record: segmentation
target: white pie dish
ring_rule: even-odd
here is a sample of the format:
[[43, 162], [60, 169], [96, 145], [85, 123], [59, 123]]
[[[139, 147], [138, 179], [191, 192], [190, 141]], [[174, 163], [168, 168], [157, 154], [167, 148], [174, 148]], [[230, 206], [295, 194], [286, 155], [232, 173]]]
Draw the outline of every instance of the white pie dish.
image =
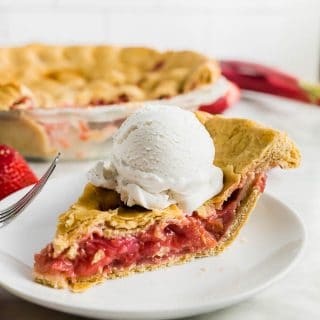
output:
[[[238, 100], [238, 88], [222, 76], [218, 80], [212, 85], [208, 85], [183, 94], [178, 95], [168, 99], [137, 102], [131, 102], [82, 108], [84, 107], [54, 108], [47, 109], [41, 108], [21, 110], [0, 111], [0, 125], [6, 128], [0, 137], [0, 143], [13, 145], [23, 155], [29, 159], [46, 160], [51, 159], [59, 150], [63, 154], [62, 159], [69, 160], [100, 159], [105, 157], [109, 150], [111, 137], [126, 118], [136, 110], [147, 104], [176, 105], [187, 110], [194, 111], [203, 106], [209, 110], [220, 99], [226, 99], [230, 104]], [[32, 143], [32, 147], [21, 138], [21, 134]], [[19, 136], [13, 139], [14, 130], [19, 130]], [[235, 95], [229, 99], [228, 94]]]

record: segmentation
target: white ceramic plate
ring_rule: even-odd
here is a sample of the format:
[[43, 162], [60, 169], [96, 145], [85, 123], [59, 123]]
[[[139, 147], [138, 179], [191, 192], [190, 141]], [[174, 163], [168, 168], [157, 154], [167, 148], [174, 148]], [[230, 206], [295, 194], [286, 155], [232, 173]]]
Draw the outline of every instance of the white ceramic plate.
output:
[[[73, 294], [66, 290], [56, 290], [34, 283], [31, 276], [34, 254], [52, 240], [58, 214], [64, 211], [80, 194], [85, 183], [85, 176], [78, 175], [54, 179], [50, 181], [35, 201], [28, 207], [24, 213], [4, 229], [0, 229], [0, 284], [10, 292], [27, 300], [46, 307], [75, 314], [104, 319], [163, 319], [183, 317], [211, 311], [234, 304], [255, 294], [283, 276], [300, 254], [305, 240], [305, 231], [302, 223], [296, 214], [279, 201], [269, 195], [263, 195], [255, 211], [233, 245], [220, 256], [200, 259], [187, 264], [106, 282], [80, 294]], [[1, 202], [1, 207], [4, 207], [20, 198], [27, 190], [21, 190]]]

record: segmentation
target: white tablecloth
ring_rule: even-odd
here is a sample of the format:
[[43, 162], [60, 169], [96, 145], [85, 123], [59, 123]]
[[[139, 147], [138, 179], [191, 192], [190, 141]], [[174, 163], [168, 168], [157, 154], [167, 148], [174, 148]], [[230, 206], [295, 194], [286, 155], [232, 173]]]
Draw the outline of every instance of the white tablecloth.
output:
[[[308, 242], [302, 258], [290, 273], [280, 281], [256, 296], [240, 304], [212, 313], [195, 317], [200, 320], [222, 320], [233, 319], [256, 320], [283, 319], [290, 320], [311, 319], [320, 319], [320, 215], [320, 122], [320, 108], [288, 100], [255, 93], [246, 93], [241, 101], [231, 109], [226, 112], [227, 116], [245, 117], [257, 120], [275, 128], [287, 131], [290, 136], [296, 141], [302, 153], [303, 159], [301, 167], [297, 170], [283, 171], [276, 169], [271, 172], [267, 183], [267, 191], [275, 195], [298, 213], [304, 220], [308, 233]], [[63, 320], [79, 319], [76, 317], [45, 309], [21, 300], [7, 293], [0, 288], [0, 320], [27, 320], [31, 319], [46, 320], [56, 319]], [[56, 170], [55, 176], [59, 176], [79, 170], [85, 170], [91, 166], [93, 162], [61, 162]], [[40, 163], [30, 163], [39, 176], [46, 168], [48, 164]]]

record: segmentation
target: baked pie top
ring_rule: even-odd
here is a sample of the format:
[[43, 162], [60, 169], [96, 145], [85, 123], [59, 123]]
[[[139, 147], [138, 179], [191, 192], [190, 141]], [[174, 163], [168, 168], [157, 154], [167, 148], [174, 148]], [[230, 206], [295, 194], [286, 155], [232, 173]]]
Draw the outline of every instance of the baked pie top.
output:
[[220, 68], [214, 60], [192, 51], [173, 51], [161, 52], [147, 48], [123, 48], [111, 46], [53, 46], [34, 44], [22, 47], [6, 48], [0, 48], [0, 110], [32, 108], [39, 107], [43, 108], [102, 105], [133, 101], [153, 100], [172, 97], [178, 94], [188, 92], [201, 86], [214, 83], [220, 74]]
[[[286, 134], [272, 129], [266, 128], [250, 120], [238, 119], [229, 119], [218, 116], [213, 116], [198, 111], [197, 115], [199, 119], [205, 126], [214, 140], [216, 151], [214, 163], [224, 171], [224, 186], [222, 191], [202, 205], [197, 211], [198, 215], [205, 217], [208, 212], [212, 213], [212, 208], [221, 209], [223, 204], [231, 194], [250, 174], [262, 172], [272, 167], [279, 166], [283, 168], [290, 168], [297, 167], [300, 161], [300, 153], [293, 143]], [[178, 219], [183, 216], [183, 212], [175, 204], [163, 210], [147, 210], [137, 206], [130, 208], [122, 205], [118, 194], [114, 191], [101, 188], [88, 184], [79, 200], [65, 213], [60, 216], [56, 236], [53, 242], [54, 254], [58, 255], [67, 248], [70, 256], [77, 251], [76, 244], [78, 240], [93, 232], [102, 233], [107, 237], [130, 235], [145, 229], [156, 221], [164, 221]]]

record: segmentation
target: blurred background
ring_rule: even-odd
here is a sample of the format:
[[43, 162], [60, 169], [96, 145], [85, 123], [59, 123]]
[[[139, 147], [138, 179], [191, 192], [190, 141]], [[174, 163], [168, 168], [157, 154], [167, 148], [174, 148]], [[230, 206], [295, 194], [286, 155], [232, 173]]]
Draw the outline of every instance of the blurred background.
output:
[[0, 0], [0, 45], [18, 45], [31, 42], [62, 43], [104, 43], [153, 46], [162, 49], [170, 48], [179, 49], [195, 49], [219, 58], [233, 58], [259, 62], [277, 67], [310, 81], [319, 80], [320, 50], [320, 1], [314, 0], [263, 0], [227, 0], [223, 1], [207, 0], [90, 0], [26, 0], [22, 1], [12, 0]]

